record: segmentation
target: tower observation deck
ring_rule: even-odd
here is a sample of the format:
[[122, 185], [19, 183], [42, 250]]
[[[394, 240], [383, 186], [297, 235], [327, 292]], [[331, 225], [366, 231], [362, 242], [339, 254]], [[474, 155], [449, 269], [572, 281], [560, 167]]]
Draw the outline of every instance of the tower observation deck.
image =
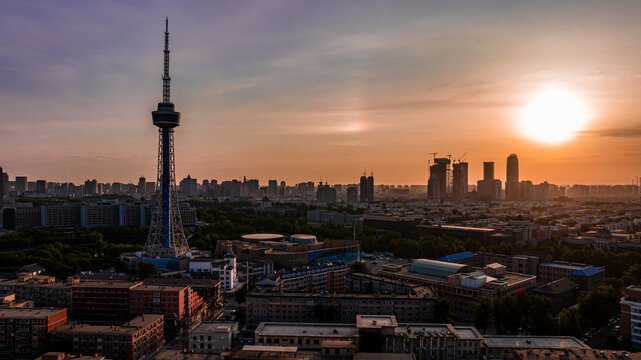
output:
[[180, 113], [175, 111], [175, 107], [170, 98], [169, 49], [168, 19], [166, 19], [166, 26], [164, 48], [163, 99], [158, 105], [156, 111], [152, 111], [153, 124], [158, 127], [159, 135], [157, 189], [152, 213], [150, 229], [144, 249], [148, 257], [157, 258], [174, 258], [184, 256], [189, 250], [182, 224], [179, 208], [178, 194], [176, 188], [174, 150], [174, 128], [180, 125]]

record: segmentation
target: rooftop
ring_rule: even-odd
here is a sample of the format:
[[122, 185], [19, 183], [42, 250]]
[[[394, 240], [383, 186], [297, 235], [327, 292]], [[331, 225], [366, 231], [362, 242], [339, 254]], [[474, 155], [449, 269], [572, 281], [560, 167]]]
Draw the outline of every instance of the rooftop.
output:
[[67, 310], [65, 309], [41, 308], [8, 308], [6, 309], [0, 309], [0, 319], [10, 318], [13, 319], [43, 319], [53, 315]]
[[383, 327], [395, 327], [398, 325], [396, 319], [394, 315], [357, 315], [356, 320], [357, 328], [374, 329], [379, 329]]
[[194, 327], [191, 331], [195, 333], [199, 332], [218, 333], [222, 332], [223, 333], [227, 333], [231, 332], [235, 325], [231, 323], [209, 322], [201, 322]]
[[505, 336], [494, 335], [490, 336], [485, 336], [484, 339], [488, 348], [503, 348], [526, 349], [577, 349], [588, 348], [586, 345], [574, 337], [564, 336]]
[[435, 260], [425, 259], [417, 259], [409, 266], [408, 271], [413, 273], [417, 273], [427, 275], [442, 277], [446, 277], [457, 273], [467, 266], [465, 265], [448, 262]]
[[254, 332], [259, 336], [330, 336], [339, 338], [354, 337], [358, 335], [358, 330], [356, 326], [352, 324], [344, 324], [334, 323], [330, 324], [316, 323], [310, 323], [306, 324], [298, 323], [284, 323], [262, 322]]
[[153, 314], [144, 314], [146, 315], [139, 316], [120, 326], [106, 325], [98, 325], [82, 324], [78, 325], [74, 324], [70, 324], [64, 325], [55, 329], [55, 332], [71, 333], [90, 333], [113, 334], [132, 334], [146, 327], [155, 322], [159, 319], [163, 318], [163, 315]]
[[602, 268], [598, 268], [594, 266], [588, 266], [586, 268], [572, 272], [571, 275], [584, 276], [592, 276], [605, 271], [606, 270]]
[[472, 258], [475, 256], [474, 253], [470, 252], [460, 252], [462, 253], [458, 253], [445, 256], [438, 259], [436, 260], [440, 261], [449, 262], [454, 262], [466, 259]]
[[578, 271], [576, 270], [581, 270], [585, 268], [585, 266], [579, 266], [570, 264], [556, 263], [540, 263], [539, 266], [544, 266], [553, 267], [571, 270]]

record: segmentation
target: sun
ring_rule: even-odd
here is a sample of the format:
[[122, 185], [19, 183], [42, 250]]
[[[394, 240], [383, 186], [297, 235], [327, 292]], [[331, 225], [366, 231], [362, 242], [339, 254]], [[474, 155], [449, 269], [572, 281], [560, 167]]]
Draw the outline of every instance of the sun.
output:
[[519, 124], [521, 129], [525, 136], [535, 141], [550, 144], [557, 144], [573, 139], [577, 132], [584, 128], [588, 121], [589, 115], [587, 108], [581, 99], [573, 92], [567, 90], [556, 88], [551, 88], [534, 95], [522, 109], [519, 119]]

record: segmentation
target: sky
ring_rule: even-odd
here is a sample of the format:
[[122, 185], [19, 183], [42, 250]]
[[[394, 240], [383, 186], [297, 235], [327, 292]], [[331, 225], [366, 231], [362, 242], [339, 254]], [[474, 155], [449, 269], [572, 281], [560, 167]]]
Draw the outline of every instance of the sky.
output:
[[[103, 182], [135, 182], [141, 174], [151, 179], [156, 177], [158, 134], [149, 114], [161, 99], [164, 17], [169, 16], [172, 100], [183, 116], [174, 136], [177, 180], [189, 175], [198, 179], [258, 178], [264, 184], [268, 179], [355, 184], [364, 171], [373, 173], [378, 184], [425, 184], [428, 177], [427, 165], [434, 153], [469, 162], [470, 184], [482, 177], [482, 161], [496, 161], [496, 178], [505, 179], [506, 157], [513, 152], [520, 157], [520, 179], [561, 184], [630, 184], [634, 176], [641, 176], [641, 69], [640, 24], [641, 2], [576, 0], [556, 1], [379, 1], [375, 0], [349, 1], [75, 1], [6, 2], [0, 15], [0, 162], [9, 175], [80, 183], [91, 177]], [[566, 88], [582, 100], [590, 115], [587, 123], [571, 140], [554, 144], [534, 142], [517, 125], [522, 110], [531, 97], [550, 87]]]

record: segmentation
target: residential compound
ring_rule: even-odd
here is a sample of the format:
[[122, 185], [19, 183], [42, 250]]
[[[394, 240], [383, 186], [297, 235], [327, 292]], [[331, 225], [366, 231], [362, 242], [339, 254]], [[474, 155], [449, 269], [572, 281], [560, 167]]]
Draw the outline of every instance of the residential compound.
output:
[[[3, 226], [5, 230], [15, 230], [26, 227], [79, 227], [86, 228], [120, 226], [131, 226], [145, 228], [149, 227], [151, 219], [152, 206], [147, 203], [56, 203], [39, 206], [28, 206], [32, 204], [3, 208]], [[192, 226], [196, 224], [196, 209], [191, 208], [186, 202], [180, 205], [181, 217], [185, 226]]]

